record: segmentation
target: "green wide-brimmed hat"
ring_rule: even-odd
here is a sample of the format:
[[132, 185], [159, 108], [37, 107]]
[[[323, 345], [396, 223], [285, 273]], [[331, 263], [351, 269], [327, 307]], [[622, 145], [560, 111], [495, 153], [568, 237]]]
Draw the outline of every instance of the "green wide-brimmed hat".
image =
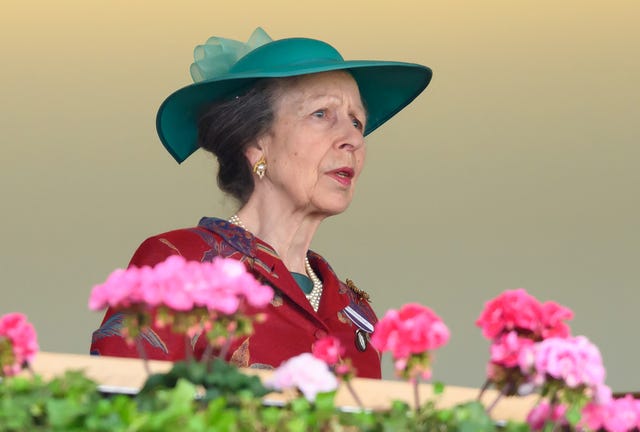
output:
[[319, 40], [304, 38], [291, 38], [273, 41], [262, 29], [258, 27], [247, 43], [212, 36], [204, 45], [197, 46], [194, 53], [195, 60], [191, 67], [191, 74], [195, 83], [178, 90], [169, 96], [160, 106], [157, 116], [157, 130], [162, 143], [179, 164], [197, 149], [197, 122], [210, 103], [240, 94], [258, 79], [295, 76], [337, 70], [348, 70], [357, 83], [367, 114], [365, 136], [372, 132], [406, 106], [426, 88], [432, 77], [432, 71], [427, 67], [417, 64], [387, 61], [346, 61], [334, 47]]

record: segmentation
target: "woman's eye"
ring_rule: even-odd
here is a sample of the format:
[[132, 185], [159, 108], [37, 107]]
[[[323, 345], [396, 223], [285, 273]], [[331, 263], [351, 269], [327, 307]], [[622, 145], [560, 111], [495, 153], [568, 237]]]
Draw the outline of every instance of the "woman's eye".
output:
[[326, 116], [326, 109], [321, 109], [316, 111], [312, 114], [313, 116], [318, 118], [322, 118]]
[[352, 120], [352, 122], [355, 128], [361, 131], [365, 130], [364, 129], [363, 123], [361, 121], [354, 117]]

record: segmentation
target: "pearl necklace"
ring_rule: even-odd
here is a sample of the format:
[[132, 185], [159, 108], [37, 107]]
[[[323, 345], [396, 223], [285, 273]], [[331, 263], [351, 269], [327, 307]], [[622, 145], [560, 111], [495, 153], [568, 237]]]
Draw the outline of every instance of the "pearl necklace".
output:
[[[309, 294], [305, 294], [313, 309], [317, 312], [319, 305], [323, 289], [323, 285], [322, 282], [313, 270], [310, 264], [308, 257], [305, 256], [305, 270], [308, 276], [311, 280], [313, 284], [313, 288]], [[228, 220], [229, 222], [238, 226], [248, 231], [247, 229], [237, 215], [238, 214], [233, 214]]]
[[310, 303], [315, 311], [317, 312], [319, 307], [320, 299], [322, 294], [323, 288], [322, 282], [313, 270], [310, 264], [308, 257], [305, 257], [305, 269], [307, 274], [311, 280], [313, 284], [313, 288], [309, 294], [305, 294]]
[[236, 214], [233, 214], [228, 220], [229, 222], [242, 228], [246, 230], [247, 230], [243, 223]]

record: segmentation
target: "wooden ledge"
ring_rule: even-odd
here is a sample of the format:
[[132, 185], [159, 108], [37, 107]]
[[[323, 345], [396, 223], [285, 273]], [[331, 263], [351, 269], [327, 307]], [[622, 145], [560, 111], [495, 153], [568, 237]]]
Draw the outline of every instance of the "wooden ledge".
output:
[[[147, 377], [142, 359], [134, 359], [45, 352], [40, 352], [33, 363], [33, 370], [47, 379], [63, 374], [67, 370], [81, 370], [107, 390], [125, 393], [136, 393], [143, 385]], [[352, 382], [354, 388], [366, 408], [374, 409], [386, 409], [393, 400], [401, 400], [413, 404], [413, 387], [405, 382], [389, 380], [377, 380], [361, 378], [355, 378]], [[505, 398], [493, 409], [493, 417], [499, 420], [524, 420], [538, 398], [535, 394], [527, 397], [517, 397]], [[438, 406], [445, 407], [472, 400], [477, 397], [479, 390], [475, 388], [446, 386], [444, 393], [438, 396]], [[336, 405], [343, 407], [357, 407], [356, 403], [345, 386], [340, 386], [336, 398]], [[172, 363], [161, 361], [148, 361], [149, 367], [152, 373], [167, 372], [171, 367]], [[433, 390], [431, 385], [423, 383], [420, 387], [420, 397], [423, 402], [433, 397]], [[264, 379], [272, 375], [270, 371], [251, 369], [243, 369], [245, 373], [260, 376]], [[488, 390], [482, 398], [486, 405], [490, 403], [498, 396], [496, 391]], [[267, 400], [280, 401], [286, 400], [286, 396], [274, 394], [267, 396]]]

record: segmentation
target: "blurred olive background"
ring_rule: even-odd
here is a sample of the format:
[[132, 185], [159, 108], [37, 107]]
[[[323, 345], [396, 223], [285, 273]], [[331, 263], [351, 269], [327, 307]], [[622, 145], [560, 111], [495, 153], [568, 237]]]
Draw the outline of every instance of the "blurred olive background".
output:
[[[305, 36], [323, 39], [337, 47], [346, 58], [397, 60], [426, 64], [434, 69], [434, 81], [419, 99], [369, 138], [368, 162], [351, 209], [324, 224], [312, 246], [328, 258], [338, 273], [372, 294], [379, 315], [410, 301], [427, 304], [443, 317], [453, 333], [449, 345], [436, 354], [435, 377], [456, 385], [481, 386], [489, 348], [474, 323], [485, 301], [506, 289], [524, 287], [541, 300], [555, 300], [574, 309], [573, 333], [586, 335], [601, 348], [608, 371], [608, 382], [616, 391], [639, 390], [637, 321], [640, 249], [638, 185], [640, 181], [640, 89], [640, 1], [439, 1], [347, 2], [328, 0], [322, 2], [76, 1], [3, 1], [0, 22], [0, 128], [1, 136], [0, 313], [23, 311], [35, 323], [43, 350], [84, 354], [102, 315], [87, 310], [88, 292], [115, 268], [125, 266], [137, 245], [149, 235], [194, 224], [202, 215], [229, 216], [235, 205], [215, 188], [215, 161], [200, 151], [179, 167], [163, 149], [155, 133], [155, 111], [167, 94], [191, 82], [188, 73], [193, 47], [213, 35], [244, 40], [260, 25], [274, 38]], [[393, 376], [386, 360], [385, 377]]]

